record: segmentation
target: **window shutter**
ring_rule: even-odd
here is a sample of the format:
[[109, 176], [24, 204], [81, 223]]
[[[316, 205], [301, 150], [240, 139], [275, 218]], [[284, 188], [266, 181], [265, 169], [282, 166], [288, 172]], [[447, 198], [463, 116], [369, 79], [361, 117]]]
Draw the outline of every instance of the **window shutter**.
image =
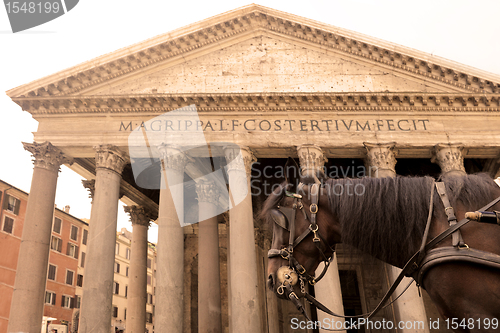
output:
[[56, 294], [54, 293], [52, 293], [52, 305], [56, 305]]
[[59, 239], [58, 246], [58, 250], [57, 248], [58, 252], [62, 252], [62, 239]]
[[63, 295], [61, 299], [61, 306], [64, 307], [65, 300], [65, 296]]
[[73, 297], [74, 298], [70, 298], [70, 308], [72, 308], [72, 310], [75, 306], [75, 298]]
[[8, 207], [9, 196], [10, 197], [8, 194], [5, 194], [3, 205], [2, 209], [3, 208], [5, 211]]
[[68, 241], [67, 246], [66, 256], [67, 255], [71, 254], [70, 253], [70, 244]]
[[14, 214], [16, 215], [20, 214], [19, 213], [21, 202], [19, 199], [16, 199], [15, 206]]
[[77, 246], [75, 246], [75, 254], [74, 258], [77, 259], [78, 259], [79, 255], [79, 247]]

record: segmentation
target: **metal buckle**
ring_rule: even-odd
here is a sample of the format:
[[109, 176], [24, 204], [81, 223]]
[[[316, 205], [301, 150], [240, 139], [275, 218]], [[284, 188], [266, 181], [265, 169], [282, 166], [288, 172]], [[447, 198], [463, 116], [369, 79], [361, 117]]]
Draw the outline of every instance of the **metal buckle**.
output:
[[310, 211], [312, 214], [316, 214], [318, 211], [318, 205], [313, 203], [313, 204], [310, 205]]
[[320, 238], [317, 236], [317, 232], [319, 228], [317, 224], [315, 224], [316, 229], [312, 229], [313, 224], [310, 224], [309, 228], [313, 233], [314, 237], [313, 238], [313, 242], [320, 242]]
[[[286, 260], [289, 260], [290, 253], [285, 249], [282, 249], [280, 252], [281, 257]], [[283, 253], [286, 253], [286, 256], [283, 255]]]

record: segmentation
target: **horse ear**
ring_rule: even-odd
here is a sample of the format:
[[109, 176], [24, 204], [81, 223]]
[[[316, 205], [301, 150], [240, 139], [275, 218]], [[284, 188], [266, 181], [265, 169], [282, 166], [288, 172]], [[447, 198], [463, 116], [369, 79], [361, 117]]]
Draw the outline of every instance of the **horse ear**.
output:
[[285, 174], [285, 180], [288, 185], [289, 183], [287, 190], [291, 192], [295, 193], [297, 189], [297, 185], [299, 184], [300, 180], [300, 168], [296, 161], [293, 158], [289, 157], [286, 163], [284, 168]]

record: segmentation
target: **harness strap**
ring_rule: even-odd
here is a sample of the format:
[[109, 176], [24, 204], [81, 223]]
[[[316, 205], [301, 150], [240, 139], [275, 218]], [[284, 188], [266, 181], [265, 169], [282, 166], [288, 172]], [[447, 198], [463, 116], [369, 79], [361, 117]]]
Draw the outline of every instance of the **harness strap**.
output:
[[430, 250], [422, 263], [421, 263], [417, 278], [417, 282], [420, 286], [424, 277], [428, 270], [435, 266], [445, 262], [468, 262], [481, 265], [485, 265], [493, 268], [500, 269], [500, 256], [496, 254], [466, 247], [464, 248], [459, 248], [447, 246]]
[[[457, 219], [455, 215], [453, 207], [451, 205], [447, 195], [444, 182], [435, 182], [436, 188], [445, 208], [445, 212], [447, 216], [449, 225], [453, 226], [457, 223]], [[456, 231], [452, 233], [452, 245], [455, 247], [460, 246], [464, 246], [465, 243], [461, 235], [460, 230], [457, 229]]]
[[[431, 249], [436, 245], [455, 231], [462, 227], [464, 225], [471, 221], [469, 220], [471, 219], [464, 219], [462, 220], [431, 240], [425, 247], [425, 252], [429, 251]], [[491, 202], [489, 203], [485, 206], [479, 209], [481, 211], [485, 211], [489, 209], [499, 202], [500, 202], [500, 197], [498, 197]]]

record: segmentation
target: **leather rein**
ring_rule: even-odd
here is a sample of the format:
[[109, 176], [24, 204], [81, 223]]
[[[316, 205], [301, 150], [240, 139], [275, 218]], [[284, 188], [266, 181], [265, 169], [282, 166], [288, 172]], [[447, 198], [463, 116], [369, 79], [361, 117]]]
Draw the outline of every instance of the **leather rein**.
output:
[[[280, 250], [276, 249], [269, 250], [268, 258], [281, 257], [289, 262], [289, 267], [281, 266], [277, 272], [277, 278], [281, 284], [276, 290], [281, 296], [286, 292], [288, 297], [307, 320], [311, 321], [298, 297], [293, 290], [294, 285], [299, 281], [301, 290], [308, 302], [327, 314], [342, 318], [358, 318], [363, 317], [372, 318], [377, 312], [393, 303], [406, 291], [413, 281], [405, 288], [403, 292], [390, 303], [386, 304], [389, 299], [405, 276], [411, 277], [417, 282], [417, 286], [422, 286], [423, 277], [428, 270], [438, 264], [453, 261], [463, 261], [472, 262], [500, 269], [500, 256], [493, 253], [472, 249], [464, 242], [459, 229], [471, 220], [466, 218], [458, 222], [446, 194], [444, 183], [440, 182], [432, 182], [429, 213], [420, 249], [410, 259], [404, 266], [401, 272], [383, 298], [372, 312], [354, 316], [345, 316], [334, 313], [318, 301], [306, 291], [304, 281], [306, 281], [311, 285], [315, 285], [326, 273], [332, 260], [335, 251], [321, 234], [316, 221], [316, 215], [318, 211], [320, 184], [316, 183], [311, 185], [311, 204], [309, 208], [311, 216], [308, 217], [303, 205], [301, 195], [286, 191], [286, 196], [294, 198], [292, 208], [278, 206], [270, 212], [275, 223], [290, 232], [288, 245]], [[304, 268], [293, 255], [293, 251], [311, 232], [313, 236], [313, 241], [321, 254], [325, 263], [324, 269], [317, 278], [308, 274]], [[432, 218], [434, 190], [436, 189], [445, 208], [445, 212], [448, 218], [449, 228], [427, 243], [428, 235]], [[295, 239], [295, 218], [298, 209], [302, 212], [306, 221], [309, 221], [310, 225], [300, 236]], [[452, 234], [452, 246], [433, 248], [440, 242]], [[500, 201], [500, 196], [482, 208], [478, 211], [486, 211], [492, 207]], [[332, 253], [328, 258], [325, 254], [325, 248]], [[300, 189], [305, 185], [301, 183], [298, 188]], [[500, 182], [494, 181], [500, 188]]]

